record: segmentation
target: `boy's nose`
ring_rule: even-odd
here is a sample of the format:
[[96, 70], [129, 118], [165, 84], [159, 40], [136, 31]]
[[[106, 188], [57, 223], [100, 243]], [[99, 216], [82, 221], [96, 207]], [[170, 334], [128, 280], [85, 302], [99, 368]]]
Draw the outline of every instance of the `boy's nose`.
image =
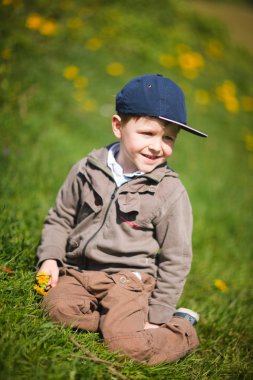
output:
[[149, 145], [149, 149], [153, 151], [158, 153], [159, 152], [161, 151], [161, 141], [158, 139], [156, 139], [152, 141]]

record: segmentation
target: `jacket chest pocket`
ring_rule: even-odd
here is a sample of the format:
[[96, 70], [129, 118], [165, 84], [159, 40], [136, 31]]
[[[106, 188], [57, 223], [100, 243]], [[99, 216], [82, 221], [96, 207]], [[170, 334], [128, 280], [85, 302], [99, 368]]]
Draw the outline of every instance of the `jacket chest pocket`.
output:
[[121, 192], [118, 197], [117, 202], [117, 221], [119, 224], [124, 223], [128, 224], [131, 228], [138, 229], [153, 229], [152, 220], [153, 220], [156, 207], [154, 197], [154, 191], [145, 191], [141, 192], [139, 191], [137, 192]]

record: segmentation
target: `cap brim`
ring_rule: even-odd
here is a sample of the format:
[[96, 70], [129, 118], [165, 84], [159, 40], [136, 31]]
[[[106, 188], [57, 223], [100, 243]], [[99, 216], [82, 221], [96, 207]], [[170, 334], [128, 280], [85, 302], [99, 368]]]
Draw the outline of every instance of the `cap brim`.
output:
[[167, 118], [160, 116], [159, 117], [159, 118], [170, 122], [174, 124], [176, 124], [180, 126], [181, 126], [182, 129], [186, 130], [186, 131], [199, 136], [204, 137], [208, 137], [208, 135], [202, 132], [191, 127], [184, 124]]

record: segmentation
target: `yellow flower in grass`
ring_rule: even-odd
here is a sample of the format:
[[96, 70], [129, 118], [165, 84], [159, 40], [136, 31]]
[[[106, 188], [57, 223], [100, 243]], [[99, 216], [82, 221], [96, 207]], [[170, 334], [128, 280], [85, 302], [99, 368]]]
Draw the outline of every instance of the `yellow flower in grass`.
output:
[[47, 20], [43, 22], [39, 29], [40, 33], [43, 35], [47, 36], [51, 36], [55, 34], [56, 34], [57, 30], [57, 23], [55, 21], [49, 20]]
[[40, 28], [44, 20], [40, 15], [34, 13], [29, 16], [28, 17], [26, 20], [26, 26], [28, 29], [37, 30]]
[[67, 66], [64, 70], [63, 74], [65, 78], [69, 80], [73, 80], [77, 78], [80, 70], [77, 66], [73, 65], [69, 65], [71, 66]]
[[225, 107], [227, 110], [228, 111], [232, 113], [237, 113], [239, 110], [239, 103], [236, 97], [232, 96], [231, 97], [227, 97], [225, 101], [224, 102]]
[[227, 285], [224, 281], [220, 279], [216, 279], [214, 283], [215, 287], [223, 293], [229, 292], [228, 291], [228, 287]]
[[188, 77], [186, 78], [192, 79], [196, 78], [199, 72], [199, 71], [204, 65], [205, 64], [204, 59], [200, 53], [192, 51], [188, 51], [188, 52], [181, 53], [178, 58], [178, 62], [184, 76]]
[[124, 67], [121, 63], [117, 62], [113, 62], [113, 63], [108, 64], [106, 68], [106, 71], [109, 75], [114, 76], [118, 76], [122, 75], [125, 71]]
[[101, 49], [102, 44], [102, 40], [99, 38], [93, 37], [95, 38], [90, 38], [90, 39], [86, 41], [85, 46], [86, 48], [90, 50], [94, 50], [94, 51], [99, 49], [100, 47]]
[[225, 80], [222, 84], [216, 87], [216, 93], [217, 97], [220, 101], [224, 103], [226, 110], [232, 113], [235, 113], [239, 111], [239, 102], [237, 98], [236, 97], [236, 93], [237, 89], [235, 83], [230, 80]]

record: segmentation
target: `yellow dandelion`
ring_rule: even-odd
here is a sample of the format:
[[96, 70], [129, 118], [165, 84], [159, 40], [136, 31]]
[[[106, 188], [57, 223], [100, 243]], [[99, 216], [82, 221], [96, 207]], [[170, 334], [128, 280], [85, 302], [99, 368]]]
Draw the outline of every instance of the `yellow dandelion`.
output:
[[159, 61], [162, 66], [169, 68], [170, 68], [176, 65], [175, 58], [170, 54], [163, 54], [159, 57]]
[[79, 76], [74, 79], [74, 85], [76, 89], [82, 89], [86, 87], [87, 87], [88, 83], [88, 78], [83, 76]]
[[49, 36], [56, 34], [57, 30], [57, 23], [55, 21], [49, 20], [45, 20], [47, 21], [43, 22], [39, 29], [39, 30], [42, 35]]
[[207, 45], [206, 47], [206, 51], [210, 57], [217, 59], [222, 57], [223, 55], [224, 49], [223, 45], [220, 41], [216, 40], [210, 40]]
[[249, 132], [248, 132], [244, 135], [244, 139], [246, 150], [250, 152], [253, 152], [253, 134]]
[[11, 49], [7, 48], [6, 48], [2, 50], [1, 55], [4, 60], [9, 60], [11, 57], [12, 53]]
[[236, 87], [235, 83], [230, 80], [225, 80], [222, 84], [216, 87], [216, 94], [219, 100], [224, 101], [232, 96], [235, 96], [236, 92]]
[[69, 80], [73, 80], [77, 78], [80, 70], [77, 66], [73, 65], [69, 65], [71, 66], [67, 66], [64, 70], [63, 74], [65, 78]]
[[37, 285], [34, 285], [34, 290], [39, 294], [43, 296], [45, 296], [47, 293], [44, 289]]
[[195, 95], [196, 104], [197, 103], [202, 105], [206, 105], [210, 103], [210, 98], [209, 94], [206, 90], [198, 89], [200, 90], [196, 90]]
[[51, 276], [48, 274], [44, 272], [39, 272], [36, 277], [36, 280], [39, 286], [43, 287], [44, 286], [46, 287]]
[[11, 0], [2, 0], [2, 4], [6, 6], [10, 5], [14, 2]]
[[247, 96], [243, 96], [241, 101], [243, 110], [246, 112], [252, 112], [253, 110], [253, 97]]
[[190, 51], [191, 52], [188, 52], [180, 54], [178, 59], [180, 67], [185, 71], [198, 69], [204, 66], [204, 58], [199, 53]]
[[86, 99], [83, 104], [83, 111], [88, 112], [92, 112], [96, 110], [97, 109], [97, 105], [95, 100], [91, 99]]
[[86, 41], [85, 46], [86, 48], [90, 50], [94, 50], [94, 51], [99, 49], [100, 47], [101, 49], [102, 44], [102, 40], [99, 38], [93, 37], [95, 38], [90, 38], [90, 39]]
[[216, 279], [214, 283], [215, 287], [219, 290], [224, 293], [228, 292], [228, 287], [226, 283], [224, 281], [220, 279]]
[[106, 68], [106, 71], [109, 75], [114, 76], [118, 76], [122, 75], [125, 71], [124, 67], [121, 63], [117, 62], [113, 62], [113, 63], [108, 64]]
[[26, 27], [33, 30], [38, 30], [41, 26], [43, 22], [43, 18], [37, 14], [31, 14], [26, 20]]
[[227, 97], [224, 102], [224, 107], [225, 105], [226, 110], [232, 113], [237, 113], [239, 110], [239, 102], [236, 97], [232, 96], [228, 97]]

